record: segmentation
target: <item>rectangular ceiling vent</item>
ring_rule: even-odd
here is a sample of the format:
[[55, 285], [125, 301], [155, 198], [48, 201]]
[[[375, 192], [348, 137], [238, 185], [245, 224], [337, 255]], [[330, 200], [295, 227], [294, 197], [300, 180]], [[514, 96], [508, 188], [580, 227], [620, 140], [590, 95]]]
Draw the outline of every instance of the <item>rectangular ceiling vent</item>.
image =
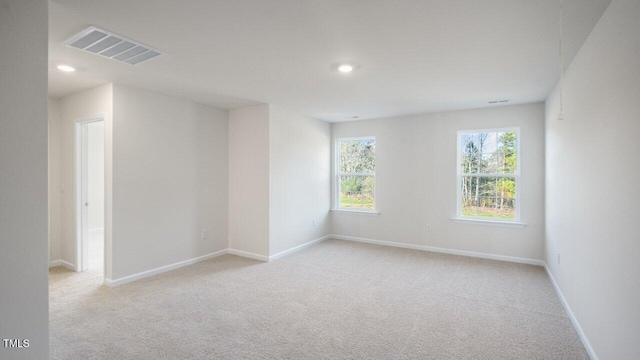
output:
[[78, 49], [132, 65], [137, 65], [166, 54], [162, 52], [140, 43], [101, 29], [92, 26], [63, 42], [66, 46]]

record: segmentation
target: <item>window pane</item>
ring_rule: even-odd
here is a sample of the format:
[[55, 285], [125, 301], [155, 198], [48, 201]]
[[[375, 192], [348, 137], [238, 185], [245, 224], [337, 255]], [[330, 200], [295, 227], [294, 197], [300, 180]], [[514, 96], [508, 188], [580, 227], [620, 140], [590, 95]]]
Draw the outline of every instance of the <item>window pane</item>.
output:
[[495, 173], [504, 174], [505, 162], [505, 154], [501, 152], [496, 152], [495, 154], [494, 152], [495, 164]]
[[515, 198], [500, 198], [498, 203], [497, 210], [498, 218], [507, 219], [515, 219]]
[[515, 213], [515, 205], [516, 187], [516, 183], [515, 178], [500, 178], [497, 182], [497, 190], [498, 204], [496, 205], [498, 217], [508, 219], [514, 219], [516, 214]]
[[515, 197], [516, 185], [515, 178], [475, 177], [461, 177], [461, 202], [462, 216], [471, 216], [491, 218], [515, 219]]
[[498, 172], [498, 162], [499, 156], [495, 153], [483, 153], [481, 160], [481, 173], [488, 174], [494, 174]]
[[468, 197], [463, 197], [461, 207], [463, 216], [473, 216], [473, 217], [477, 216], [477, 206], [474, 198]]
[[460, 134], [460, 169], [462, 174], [511, 174], [516, 173], [517, 157], [517, 143], [516, 132], [513, 131], [509, 132], [496, 132], [476, 133]]
[[482, 149], [482, 153], [492, 154], [497, 151], [498, 139], [498, 133], [494, 132], [487, 133], [483, 133], [479, 134], [479, 140], [481, 141]]
[[517, 140], [516, 133], [512, 131], [513, 132], [498, 132], [498, 150], [503, 153], [504, 158], [500, 165], [499, 169], [500, 173], [515, 173], [517, 169], [516, 170], [517, 160]]
[[480, 152], [479, 146], [478, 143], [478, 134], [470, 133], [466, 134], [462, 134], [461, 136], [461, 140], [460, 144], [462, 152], [475, 153]]
[[347, 140], [339, 142], [340, 162], [340, 173], [371, 173], [375, 172], [375, 139], [364, 139], [362, 140]]
[[374, 209], [374, 176], [340, 176], [340, 195], [339, 193], [340, 208]]
[[461, 163], [461, 173], [466, 174], [475, 174], [480, 172], [480, 158], [481, 154], [474, 154], [470, 153], [468, 154], [464, 154]]
[[496, 198], [496, 178], [488, 177], [479, 177], [475, 179], [479, 186], [479, 195], [483, 197]]

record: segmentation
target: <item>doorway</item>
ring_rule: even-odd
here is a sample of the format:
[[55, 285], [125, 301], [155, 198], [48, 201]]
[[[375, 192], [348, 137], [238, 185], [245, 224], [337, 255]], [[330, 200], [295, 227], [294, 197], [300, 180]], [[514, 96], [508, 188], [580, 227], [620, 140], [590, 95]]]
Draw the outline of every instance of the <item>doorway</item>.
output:
[[105, 253], [105, 142], [104, 116], [76, 122], [75, 137], [76, 150], [75, 163], [76, 179], [75, 183], [76, 213], [76, 271], [92, 272], [104, 279]]

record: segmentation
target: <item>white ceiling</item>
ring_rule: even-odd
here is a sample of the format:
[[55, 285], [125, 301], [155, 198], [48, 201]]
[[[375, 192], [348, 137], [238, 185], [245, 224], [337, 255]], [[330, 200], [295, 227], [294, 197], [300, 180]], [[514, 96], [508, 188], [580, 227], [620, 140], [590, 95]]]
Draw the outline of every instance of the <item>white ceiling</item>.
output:
[[[511, 104], [544, 101], [559, 77], [558, 48], [559, 0], [209, 0], [53, 0], [50, 4], [50, 66], [49, 87], [51, 96], [60, 97], [108, 82], [122, 83], [227, 109], [259, 103], [272, 103], [322, 120], [345, 121], [356, 115], [361, 119], [490, 106], [487, 101], [509, 99]], [[61, 42], [90, 26], [94, 25], [159, 49], [169, 54], [136, 67], [66, 47]], [[565, 66], [571, 60], [611, 0], [565, 0], [564, 32]], [[360, 69], [346, 76], [333, 71], [331, 65], [340, 61], [350, 61], [362, 65]], [[62, 62], [78, 68], [74, 74], [61, 73], [54, 67]]]

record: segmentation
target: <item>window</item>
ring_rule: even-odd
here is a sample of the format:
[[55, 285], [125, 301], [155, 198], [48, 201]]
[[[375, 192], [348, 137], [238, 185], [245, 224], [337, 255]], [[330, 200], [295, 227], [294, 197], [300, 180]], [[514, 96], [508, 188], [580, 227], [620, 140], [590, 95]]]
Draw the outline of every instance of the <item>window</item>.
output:
[[337, 139], [336, 155], [337, 175], [336, 183], [337, 185], [337, 204], [336, 208], [341, 209], [347, 209], [363, 211], [374, 211], [375, 207], [374, 191], [375, 187], [375, 137], [367, 137], [365, 138], [359, 138]]
[[476, 130], [458, 132], [458, 217], [491, 220], [519, 221], [518, 196], [518, 186], [520, 173], [519, 134], [519, 128], [512, 128], [508, 129]]

